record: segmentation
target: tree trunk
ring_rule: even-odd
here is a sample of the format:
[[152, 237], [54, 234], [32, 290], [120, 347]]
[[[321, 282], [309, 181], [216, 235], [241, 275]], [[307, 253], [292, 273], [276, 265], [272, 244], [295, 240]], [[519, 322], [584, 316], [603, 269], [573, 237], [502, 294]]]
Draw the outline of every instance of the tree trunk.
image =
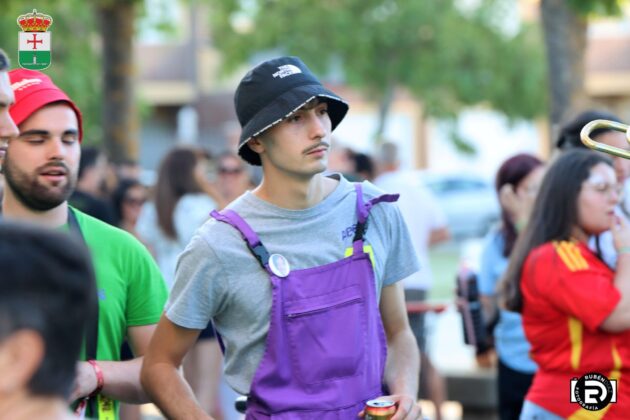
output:
[[385, 88], [383, 93], [379, 102], [378, 117], [377, 126], [374, 135], [374, 141], [375, 145], [380, 145], [383, 141], [383, 136], [385, 131], [387, 120], [394, 97], [395, 93], [395, 83], [390, 81]]
[[587, 33], [587, 22], [586, 18], [577, 14], [570, 6], [567, 0], [541, 0], [541, 12], [546, 49], [548, 68], [548, 80], [550, 96], [550, 112], [549, 116], [552, 142], [556, 137], [561, 126], [586, 104], [586, 95], [584, 90], [585, 70], [585, 56]]
[[112, 161], [118, 163], [130, 158], [138, 160], [138, 115], [133, 88], [133, 44], [135, 9], [135, 2], [128, 0], [101, 1], [97, 9], [103, 43], [103, 95], [102, 118], [104, 141], [107, 153]]

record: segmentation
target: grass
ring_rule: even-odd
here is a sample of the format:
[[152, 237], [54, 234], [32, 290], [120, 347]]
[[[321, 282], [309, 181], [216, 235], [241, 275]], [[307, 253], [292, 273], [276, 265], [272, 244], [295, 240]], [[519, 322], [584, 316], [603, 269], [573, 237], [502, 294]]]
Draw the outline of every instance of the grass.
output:
[[430, 251], [429, 256], [433, 277], [433, 286], [429, 293], [429, 300], [434, 301], [444, 301], [453, 302], [455, 295], [456, 282], [455, 278], [459, 263], [460, 253], [458, 243], [450, 242], [443, 245], [437, 246]]

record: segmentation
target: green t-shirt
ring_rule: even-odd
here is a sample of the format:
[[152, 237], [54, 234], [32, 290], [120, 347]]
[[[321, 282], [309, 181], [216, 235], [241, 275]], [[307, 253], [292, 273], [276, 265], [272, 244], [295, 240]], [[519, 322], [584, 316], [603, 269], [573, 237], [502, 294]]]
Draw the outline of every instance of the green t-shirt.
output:
[[[126, 335], [128, 327], [156, 324], [160, 319], [167, 297], [167, 290], [162, 276], [148, 249], [130, 234], [103, 222], [73, 208], [83, 237], [91, 253], [96, 277], [99, 308], [97, 354], [97, 360], [108, 361], [120, 361], [120, 349]], [[115, 412], [118, 413], [118, 402], [115, 402]], [[82, 360], [86, 360], [83, 354]]]

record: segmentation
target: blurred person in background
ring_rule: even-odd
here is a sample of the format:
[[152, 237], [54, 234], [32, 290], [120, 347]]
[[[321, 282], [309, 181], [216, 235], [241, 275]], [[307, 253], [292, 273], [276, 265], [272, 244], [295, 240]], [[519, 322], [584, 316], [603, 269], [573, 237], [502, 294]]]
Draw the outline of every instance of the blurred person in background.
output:
[[2, 270], [2, 280], [0, 284], [0, 418], [8, 420], [29, 420], [33, 419], [64, 420], [77, 419], [69, 410], [67, 401], [73, 387], [76, 365], [82, 345], [83, 335], [96, 307], [96, 291], [93, 271], [88, 253], [78, 239], [70, 237], [67, 233], [57, 232], [23, 224], [0, 222], [0, 266]]
[[[129, 234], [69, 206], [67, 200], [75, 188], [83, 138], [83, 122], [81, 112], [74, 102], [43, 73], [24, 69], [17, 69], [8, 72], [16, 100], [9, 110], [20, 131], [18, 136], [9, 140], [4, 165], [6, 188], [2, 204], [2, 219], [37, 224], [52, 229], [69, 231], [83, 239], [89, 249], [97, 281], [98, 297], [98, 316], [89, 324], [84, 347], [76, 367], [75, 383], [69, 399], [78, 403], [77, 409], [87, 416], [103, 419], [117, 419], [119, 401], [142, 403], [149, 401], [138, 379], [142, 357], [148, 346], [157, 321], [162, 313], [167, 291], [159, 270], [146, 248]], [[125, 337], [131, 342], [135, 358], [128, 361], [120, 361], [120, 348]]]
[[[211, 211], [224, 206], [225, 201], [215, 186], [210, 182], [208, 173], [211, 156], [205, 150], [185, 147], [179, 147], [170, 151], [163, 159], [159, 167], [153, 200], [145, 204], [138, 219], [137, 228], [138, 233], [151, 248], [170, 290], [172, 286], [178, 257], [184, 250], [196, 231], [210, 216]], [[184, 373], [204, 411], [216, 418], [221, 418], [221, 409], [219, 405], [219, 386], [222, 356], [212, 325], [208, 324], [186, 359], [184, 366]]]
[[115, 165], [114, 171], [118, 179], [121, 180], [125, 179], [128, 180], [140, 180], [142, 173], [142, 168], [139, 163], [135, 160], [131, 159], [124, 159], [123, 161]]
[[[131, 234], [139, 240], [144, 243], [144, 241], [136, 231], [136, 224], [142, 207], [147, 200], [147, 191], [145, 186], [135, 179], [121, 179], [118, 184], [112, 195], [112, 206], [114, 213], [114, 221], [115, 225]], [[120, 403], [120, 415], [123, 420], [138, 420], [142, 418], [140, 405]], [[133, 358], [133, 353], [126, 340], [121, 349], [121, 360], [129, 360]]]
[[111, 225], [115, 225], [114, 214], [112, 207], [109, 201], [102, 198], [104, 192], [106, 188], [106, 183], [108, 175], [108, 160], [106, 156], [100, 149], [91, 146], [87, 146], [82, 148], [81, 158], [79, 166], [78, 179], [76, 188], [69, 200], [70, 205], [87, 214]]
[[[521, 413], [521, 420], [572, 418], [626, 419], [630, 410], [630, 225], [613, 212], [620, 198], [621, 185], [617, 181], [611, 158], [604, 155], [583, 150], [573, 150], [563, 154], [550, 166], [542, 182], [528, 223], [517, 239], [502, 285], [506, 309], [522, 313], [525, 333], [531, 345], [530, 353], [538, 368]], [[617, 381], [617, 402], [601, 406], [595, 414], [571, 400], [573, 379], [578, 379], [591, 372], [596, 372], [609, 379]], [[617, 271], [613, 272], [587, 245], [589, 238], [611, 229], [618, 257]], [[612, 394], [600, 391], [587, 399], [591, 405]], [[581, 393], [583, 402], [588, 391], [583, 386]]]
[[254, 187], [249, 169], [239, 157], [235, 154], [230, 152], [222, 153], [218, 158], [218, 180], [217, 185], [218, 189], [221, 194], [226, 205], [231, 202], [244, 193]]
[[331, 143], [329, 157], [328, 171], [332, 173], [340, 173], [348, 180], [352, 182], [361, 181], [355, 174], [355, 167], [356, 165], [354, 157], [355, 152], [350, 148], [345, 146], [333, 137]]
[[188, 147], [176, 147], [166, 154], [160, 163], [157, 181], [154, 188], [153, 199], [142, 207], [137, 224], [138, 233], [149, 244], [167, 283], [169, 290], [172, 285], [178, 256], [186, 246], [195, 232], [209, 217], [211, 211], [224, 205], [224, 200], [217, 188], [209, 179], [210, 155], [205, 150]]
[[112, 204], [114, 212], [114, 217], [115, 225], [124, 230], [130, 233], [140, 240], [145, 241], [138, 233], [136, 227], [142, 208], [146, 202], [148, 193], [147, 188], [136, 179], [121, 179], [118, 184], [112, 195]]
[[359, 152], [354, 152], [351, 156], [354, 162], [354, 166], [353, 171], [351, 174], [351, 178], [358, 182], [364, 181], [366, 180], [370, 181], [374, 179], [376, 175], [376, 171], [375, 166], [373, 160], [371, 156], [367, 154]]
[[[577, 148], [591, 151], [581, 142], [580, 133], [583, 127], [590, 122], [597, 119], [602, 119], [617, 122], [621, 122], [619, 118], [613, 114], [599, 110], [589, 110], [580, 114], [573, 120], [563, 127], [556, 142], [557, 149], [562, 152]], [[626, 221], [630, 220], [630, 160], [605, 154], [612, 158], [617, 181], [624, 189], [617, 208], [617, 214], [624, 217]], [[616, 264], [616, 253], [611, 232], [605, 232], [595, 236], [588, 242], [592, 249], [596, 251], [614, 271]], [[590, 138], [598, 142], [621, 149], [630, 150], [630, 146], [627, 141], [624, 133], [608, 128], [600, 128], [592, 131]], [[605, 153], [593, 151], [595, 153]]]
[[[420, 270], [403, 280], [406, 301], [425, 302], [433, 281], [428, 252], [430, 247], [446, 241], [450, 238], [446, 217], [432, 193], [409, 173], [402, 172], [398, 146], [390, 142], [383, 142], [375, 156], [376, 167], [379, 174], [373, 184], [389, 193], [400, 193], [398, 205], [403, 218], [408, 227], [412, 243], [421, 266]], [[426, 339], [425, 312], [408, 313], [409, 323], [417, 342], [421, 357], [420, 396], [432, 401], [435, 406], [436, 420], [441, 420], [441, 407], [446, 398], [446, 382], [431, 362], [427, 354]]]
[[501, 208], [501, 223], [489, 232], [484, 241], [478, 278], [478, 287], [488, 324], [495, 325], [493, 333], [495, 346], [498, 357], [498, 388], [499, 414], [501, 420], [518, 420], [525, 396], [533, 379], [537, 366], [529, 355], [530, 346], [525, 336], [520, 314], [499, 308], [497, 300], [497, 286], [506, 268], [519, 232], [524, 228], [528, 218], [544, 174], [543, 162], [535, 156], [528, 154], [517, 154], [503, 162], [496, 174], [495, 185]]

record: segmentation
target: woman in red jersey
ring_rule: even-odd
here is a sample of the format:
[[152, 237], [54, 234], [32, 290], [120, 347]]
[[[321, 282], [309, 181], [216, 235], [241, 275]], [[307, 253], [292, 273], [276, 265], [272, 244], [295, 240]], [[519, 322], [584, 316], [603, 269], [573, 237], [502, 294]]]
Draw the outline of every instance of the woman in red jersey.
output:
[[[604, 155], [583, 150], [574, 150], [562, 155], [549, 169], [543, 181], [528, 225], [517, 241], [504, 280], [504, 294], [507, 309], [522, 313], [526, 336], [531, 344], [531, 355], [539, 367], [521, 412], [521, 420], [591, 419], [627, 419], [630, 411], [630, 227], [613, 212], [620, 198], [621, 186], [617, 183], [611, 159]], [[590, 236], [599, 234], [611, 228], [619, 258], [614, 273], [587, 245]]]

